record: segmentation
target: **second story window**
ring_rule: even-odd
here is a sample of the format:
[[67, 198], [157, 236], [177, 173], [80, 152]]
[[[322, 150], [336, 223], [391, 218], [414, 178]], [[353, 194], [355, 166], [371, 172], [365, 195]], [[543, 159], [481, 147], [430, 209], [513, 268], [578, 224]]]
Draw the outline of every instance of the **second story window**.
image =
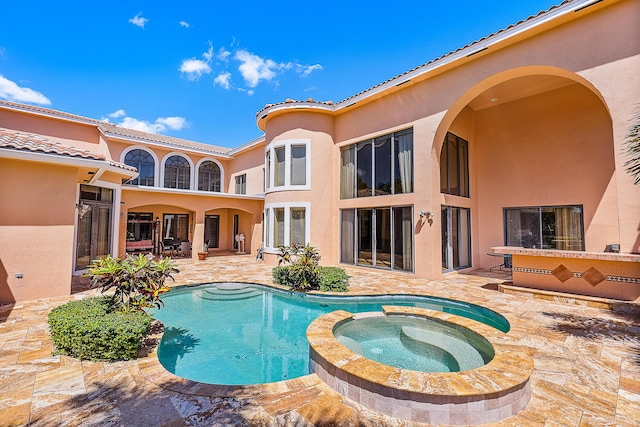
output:
[[306, 139], [299, 139], [295, 140], [278, 141], [271, 144], [267, 147], [265, 155], [265, 187], [267, 191], [286, 190], [297, 190], [301, 189], [305, 190], [310, 188], [310, 140]]
[[241, 174], [243, 175], [236, 176], [235, 179], [235, 194], [246, 194], [246, 174]]
[[190, 164], [184, 157], [177, 155], [173, 155], [167, 159], [165, 163], [164, 186], [165, 188], [188, 189], [190, 188]]
[[204, 161], [200, 166], [198, 170], [198, 191], [204, 191], [221, 192], [221, 171], [219, 165], [212, 161]]
[[140, 149], [134, 149], [127, 153], [124, 159], [124, 163], [130, 166], [136, 167], [139, 173], [139, 176], [126, 182], [126, 184], [144, 186], [154, 186], [154, 182], [155, 178], [154, 174], [155, 166], [155, 162], [153, 156], [147, 151]]
[[341, 151], [340, 168], [341, 182], [340, 193], [342, 199], [408, 193], [413, 193], [413, 129], [408, 129], [343, 147]]

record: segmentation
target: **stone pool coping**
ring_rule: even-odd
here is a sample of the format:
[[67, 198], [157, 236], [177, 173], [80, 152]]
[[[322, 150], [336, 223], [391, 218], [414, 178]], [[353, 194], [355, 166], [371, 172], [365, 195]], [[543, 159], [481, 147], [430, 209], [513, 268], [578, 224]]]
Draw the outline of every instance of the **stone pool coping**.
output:
[[530, 348], [519, 345], [506, 334], [480, 322], [452, 314], [422, 308], [399, 306], [383, 306], [383, 313], [389, 316], [400, 315], [430, 318], [452, 323], [458, 327], [470, 329], [486, 338], [494, 348], [495, 356], [489, 363], [476, 369], [451, 373], [433, 373], [413, 371], [386, 365], [368, 359], [350, 350], [336, 339], [333, 333], [335, 327], [357, 315], [344, 311], [335, 311], [318, 318], [311, 323], [307, 331], [307, 338], [310, 344], [311, 371], [315, 373], [332, 388], [358, 403], [385, 414], [414, 421], [442, 424], [467, 424], [499, 421], [516, 414], [526, 406], [532, 396], [529, 382], [534, 366]]

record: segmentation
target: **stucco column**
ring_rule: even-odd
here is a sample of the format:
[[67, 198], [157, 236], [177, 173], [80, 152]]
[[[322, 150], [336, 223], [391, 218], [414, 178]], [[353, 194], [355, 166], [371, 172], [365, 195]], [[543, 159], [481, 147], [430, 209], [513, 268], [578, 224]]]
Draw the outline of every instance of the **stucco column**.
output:
[[204, 239], [204, 211], [198, 210], [194, 212], [193, 234], [192, 247], [192, 259], [197, 260], [198, 258], [197, 252], [202, 251], [203, 247]]

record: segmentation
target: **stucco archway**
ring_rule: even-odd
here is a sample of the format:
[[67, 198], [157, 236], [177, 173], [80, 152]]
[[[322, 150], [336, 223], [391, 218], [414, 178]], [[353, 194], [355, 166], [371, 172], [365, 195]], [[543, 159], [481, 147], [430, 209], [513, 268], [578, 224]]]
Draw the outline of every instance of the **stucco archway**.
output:
[[467, 90], [449, 109], [438, 126], [433, 143], [434, 159], [439, 159], [445, 137], [448, 131], [469, 142], [469, 197], [459, 197], [442, 194], [435, 198], [443, 205], [471, 208], [471, 247], [474, 267], [489, 267], [493, 261], [485, 255], [491, 246], [499, 246], [505, 243], [504, 208], [556, 206], [578, 206], [583, 217], [583, 250], [602, 250], [607, 242], [607, 236], [619, 236], [618, 225], [607, 220], [610, 213], [601, 208], [617, 198], [615, 187], [615, 155], [611, 115], [599, 91], [583, 77], [569, 71], [550, 66], [532, 66], [508, 70], [485, 79]]

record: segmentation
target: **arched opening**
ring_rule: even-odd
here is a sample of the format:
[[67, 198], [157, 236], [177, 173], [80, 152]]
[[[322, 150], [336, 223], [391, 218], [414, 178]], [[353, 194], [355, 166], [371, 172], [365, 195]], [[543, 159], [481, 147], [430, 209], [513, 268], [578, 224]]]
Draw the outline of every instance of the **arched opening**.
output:
[[608, 220], [603, 201], [617, 198], [615, 187], [611, 183], [616, 169], [611, 116], [598, 91], [582, 77], [554, 67], [524, 67], [501, 73], [477, 84], [457, 100], [442, 120], [434, 141], [435, 158], [440, 159], [443, 270], [490, 266], [493, 262], [486, 254], [490, 247], [506, 245], [571, 250], [603, 250], [607, 236], [618, 235], [617, 225]]

